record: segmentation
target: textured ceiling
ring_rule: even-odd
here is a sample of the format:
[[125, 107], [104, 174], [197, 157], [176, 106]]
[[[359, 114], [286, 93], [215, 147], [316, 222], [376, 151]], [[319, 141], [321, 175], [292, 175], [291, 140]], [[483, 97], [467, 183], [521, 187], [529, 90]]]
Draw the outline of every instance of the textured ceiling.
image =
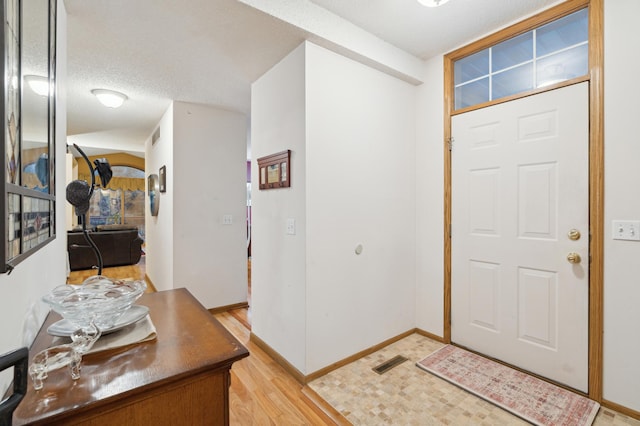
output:
[[415, 0], [311, 0], [316, 4], [350, 21], [365, 30], [422, 59], [426, 59], [451, 50], [470, 40], [476, 39], [525, 16], [559, 2], [558, 0], [452, 0], [437, 8], [424, 7]]
[[[144, 151], [144, 140], [151, 134], [171, 100], [206, 104], [250, 114], [250, 84], [306, 39], [313, 39], [313, 34], [247, 5], [247, 0], [64, 0], [67, 11], [68, 39], [68, 133], [72, 142], [84, 147], [110, 148], [121, 151]], [[414, 0], [312, 0], [315, 4], [371, 33], [392, 45], [422, 59], [444, 52], [557, 2], [553, 0], [453, 0], [438, 8], [424, 8]], [[100, 105], [89, 91], [95, 88], [113, 89], [128, 94], [129, 100], [119, 109], [108, 109]], [[310, 5], [310, 0], [280, 1], [284, 5]], [[254, 3], [274, 4], [276, 0], [250, 0]], [[326, 19], [326, 15], [306, 19]]]
[[[173, 0], [159, 2], [155, 0], [65, 0], [68, 16], [68, 132], [80, 146], [107, 145], [119, 149], [144, 149], [144, 144], [172, 100], [214, 105], [248, 114], [250, 106], [250, 84], [305, 39], [299, 31], [234, 0]], [[119, 110], [102, 107], [90, 92], [93, 88], [104, 88], [123, 92], [130, 98]]]

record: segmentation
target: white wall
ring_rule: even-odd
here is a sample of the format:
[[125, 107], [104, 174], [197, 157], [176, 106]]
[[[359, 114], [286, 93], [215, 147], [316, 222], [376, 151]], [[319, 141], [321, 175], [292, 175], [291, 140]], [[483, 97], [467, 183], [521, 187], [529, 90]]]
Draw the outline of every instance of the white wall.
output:
[[[252, 86], [252, 152], [256, 158], [286, 149], [292, 149], [291, 189], [259, 191], [254, 178], [253, 191], [252, 294], [253, 332], [304, 374], [308, 374], [414, 327], [415, 261], [415, 87], [399, 80], [310, 43], [305, 42]], [[296, 236], [285, 235], [286, 218], [296, 219]], [[355, 255], [357, 244], [363, 245], [362, 255]], [[253, 175], [258, 173], [254, 162]]]
[[418, 87], [416, 134], [416, 285], [415, 309], [416, 313], [416, 327], [438, 336], [443, 336], [444, 320], [443, 316], [444, 306], [444, 235], [443, 231], [444, 197], [444, 163], [443, 96], [444, 86], [443, 57], [439, 56], [424, 63], [424, 84]]
[[[244, 115], [207, 106], [178, 102], [173, 102], [159, 123], [160, 137], [153, 145], [150, 137], [146, 143], [146, 175], [159, 174], [160, 167], [166, 166], [166, 192], [160, 194], [159, 214], [153, 217], [146, 208], [146, 273], [158, 290], [186, 287], [208, 309], [247, 301], [246, 192], [246, 148], [247, 120]], [[233, 217], [233, 225], [222, 225], [222, 217], [225, 213]], [[149, 206], [148, 194], [144, 202]]]
[[[167, 171], [172, 177], [173, 235], [174, 287], [186, 287], [207, 308], [226, 306], [247, 301], [246, 156], [246, 140], [248, 121], [245, 115], [202, 105], [174, 102], [173, 119], [173, 167]], [[231, 215], [233, 223], [229, 225], [222, 225], [223, 215]]]
[[[306, 369], [309, 374], [415, 327], [415, 178], [415, 102], [416, 88], [412, 85], [311, 43], [306, 44], [306, 60], [307, 185], [306, 192], [307, 214], [307, 344]], [[354, 250], [360, 244], [364, 248], [359, 256]]]
[[605, 196], [604, 333], [604, 362], [603, 395], [606, 400], [640, 411], [640, 346], [640, 261], [640, 242], [611, 240], [611, 221], [615, 219], [640, 220], [640, 169], [637, 164], [640, 159], [640, 140], [637, 123], [637, 101], [640, 97], [640, 89], [636, 83], [637, 71], [640, 67], [640, 33], [637, 19], [640, 14], [640, 3], [636, 0], [606, 0], [605, 5]]
[[[66, 94], [65, 85], [67, 72], [66, 57], [67, 59], [66, 14], [63, 1], [59, 1], [57, 13], [58, 19], [57, 35], [58, 39], [57, 62], [56, 135], [56, 176], [61, 177], [56, 180], [56, 191], [58, 198], [56, 205], [56, 217], [62, 220], [56, 220], [56, 239], [19, 264], [11, 274], [0, 274], [0, 321], [2, 328], [0, 335], [0, 355], [20, 347], [29, 346], [35, 337], [49, 309], [40, 299], [46, 293], [52, 288], [65, 283], [67, 266], [66, 253], [65, 189], [66, 163], [65, 159], [66, 149]], [[4, 393], [13, 377], [13, 369], [7, 369], [0, 377], [0, 393]]]
[[173, 133], [173, 116], [174, 106], [172, 102], [159, 123], [160, 137], [153, 145], [151, 135], [145, 143], [145, 175], [158, 174], [160, 169], [163, 165], [167, 167], [167, 179], [166, 183], [167, 191], [159, 195], [159, 204], [158, 216], [151, 216], [149, 207], [148, 180], [145, 181], [145, 228], [146, 274], [158, 291], [174, 288], [173, 278], [174, 270], [174, 236], [173, 232], [174, 224], [174, 187], [173, 183], [175, 171], [173, 161], [174, 138]]
[[[305, 90], [305, 48], [302, 44], [252, 85], [251, 145], [252, 149], [252, 221], [252, 332], [262, 339], [300, 371], [305, 372], [306, 308], [306, 203]], [[291, 187], [259, 191], [257, 159], [287, 149], [291, 149]], [[296, 220], [296, 235], [286, 235], [285, 231], [287, 217]]]

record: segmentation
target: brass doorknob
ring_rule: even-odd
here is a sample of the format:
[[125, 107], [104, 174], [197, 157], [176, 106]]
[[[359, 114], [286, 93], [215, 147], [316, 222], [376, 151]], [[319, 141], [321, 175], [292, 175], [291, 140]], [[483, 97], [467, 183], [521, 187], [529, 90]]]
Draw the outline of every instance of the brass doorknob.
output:
[[567, 255], [567, 261], [570, 263], [574, 264], [578, 264], [581, 262], [581, 258], [579, 254], [574, 252], [572, 252]]
[[571, 229], [568, 233], [568, 238], [571, 240], [575, 241], [580, 239], [581, 235], [581, 233], [576, 229]]

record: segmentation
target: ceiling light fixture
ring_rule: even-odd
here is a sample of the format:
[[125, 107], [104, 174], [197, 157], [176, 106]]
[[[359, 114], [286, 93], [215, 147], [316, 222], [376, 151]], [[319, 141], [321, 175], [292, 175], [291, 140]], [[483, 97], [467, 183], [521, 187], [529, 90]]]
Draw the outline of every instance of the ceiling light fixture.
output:
[[90, 91], [92, 92], [104, 106], [111, 108], [117, 108], [121, 106], [128, 97], [122, 93], [110, 90], [102, 89], [94, 89]]
[[24, 79], [27, 83], [33, 92], [34, 92], [40, 96], [47, 97], [49, 94], [49, 82], [47, 78], [42, 76], [34, 75], [25, 75]]
[[430, 7], [437, 7], [442, 5], [448, 2], [450, 0], [418, 0], [419, 3], [425, 6]]

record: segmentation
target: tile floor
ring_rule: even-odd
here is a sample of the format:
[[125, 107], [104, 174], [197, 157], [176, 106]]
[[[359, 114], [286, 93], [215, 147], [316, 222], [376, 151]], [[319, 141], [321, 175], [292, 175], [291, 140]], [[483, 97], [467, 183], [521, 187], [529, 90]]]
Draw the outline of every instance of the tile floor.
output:
[[[355, 425], [504, 425], [527, 425], [528, 423], [497, 407], [415, 366], [417, 362], [444, 345], [443, 344], [418, 334], [413, 334], [370, 355], [353, 362], [311, 382], [309, 386]], [[592, 425], [598, 426], [609, 425], [631, 425], [640, 426], [640, 421], [602, 407]], [[404, 355], [408, 360], [380, 376], [371, 369], [397, 355]]]

